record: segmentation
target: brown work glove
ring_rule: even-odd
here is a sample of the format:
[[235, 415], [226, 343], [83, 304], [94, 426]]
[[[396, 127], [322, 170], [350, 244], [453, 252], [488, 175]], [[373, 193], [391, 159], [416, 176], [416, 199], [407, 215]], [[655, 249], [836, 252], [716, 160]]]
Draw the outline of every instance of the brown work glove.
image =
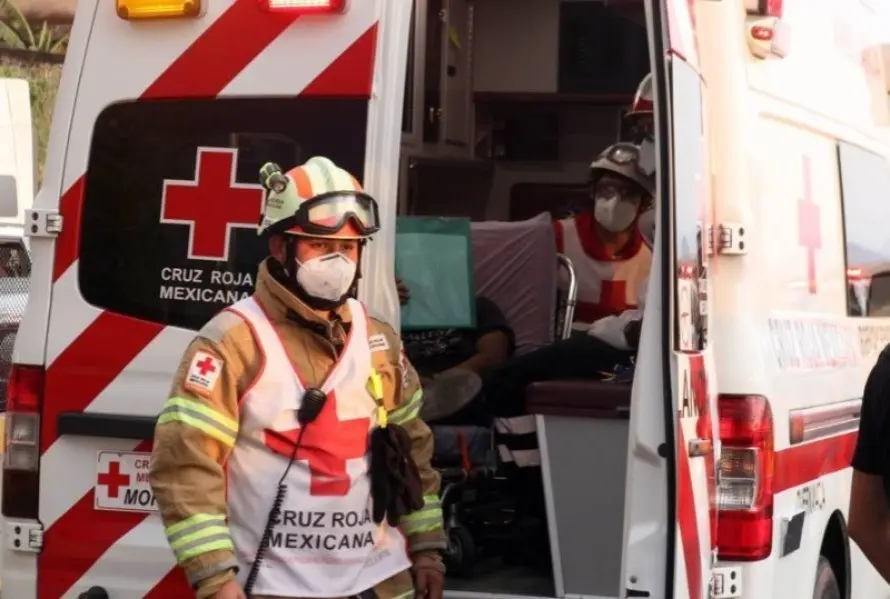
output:
[[414, 577], [415, 591], [415, 597], [425, 599], [442, 599], [444, 587], [444, 577], [445, 567], [438, 553], [432, 552], [423, 552], [415, 555], [412, 571]]
[[385, 518], [390, 526], [397, 526], [403, 516], [420, 509], [424, 506], [421, 480], [417, 466], [411, 455], [411, 441], [406, 431], [399, 425], [390, 424], [385, 427], [378, 427], [371, 432], [370, 447], [371, 452], [370, 469], [371, 497], [373, 501], [372, 520], [379, 524]]

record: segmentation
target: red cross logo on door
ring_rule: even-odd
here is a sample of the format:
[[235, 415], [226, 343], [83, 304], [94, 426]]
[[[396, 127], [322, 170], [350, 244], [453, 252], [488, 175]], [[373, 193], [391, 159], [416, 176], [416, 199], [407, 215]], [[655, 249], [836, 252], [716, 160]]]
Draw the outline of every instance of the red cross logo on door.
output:
[[108, 464], [108, 473], [102, 473], [98, 475], [98, 485], [107, 487], [108, 498], [115, 498], [119, 496], [119, 491], [121, 487], [126, 487], [130, 485], [130, 476], [126, 474], [122, 474], [120, 470], [120, 461], [113, 461]]
[[199, 147], [197, 151], [195, 175], [194, 180], [164, 180], [161, 205], [161, 223], [189, 225], [188, 259], [223, 261], [228, 261], [231, 232], [235, 228], [256, 228], [263, 208], [264, 190], [260, 184], [236, 183], [238, 149]]
[[814, 295], [817, 291], [816, 250], [821, 249], [821, 235], [820, 208], [813, 200], [812, 188], [811, 165], [809, 156], [804, 156], [802, 165], [803, 181], [803, 197], [798, 202], [799, 244], [806, 249], [807, 270], [808, 292]]
[[[339, 420], [337, 414], [337, 399], [333, 391], [328, 394], [324, 405], [315, 421], [309, 424], [301, 440], [301, 445], [296, 454], [296, 459], [307, 461], [311, 475], [310, 494], [317, 496], [345, 496], [351, 487], [351, 481], [346, 468], [347, 460], [363, 457], [367, 454], [370, 422], [370, 418]], [[287, 459], [291, 457], [300, 431], [299, 427], [290, 430], [280, 431], [265, 429], [264, 436], [267, 447]]]

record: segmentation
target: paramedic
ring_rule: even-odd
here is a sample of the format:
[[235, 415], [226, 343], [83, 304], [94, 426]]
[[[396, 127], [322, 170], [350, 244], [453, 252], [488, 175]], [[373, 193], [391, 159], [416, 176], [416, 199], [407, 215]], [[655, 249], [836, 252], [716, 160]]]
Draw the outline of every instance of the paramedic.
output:
[[390, 326], [367, 316], [364, 306], [354, 299], [361, 249], [379, 226], [376, 203], [351, 175], [326, 158], [316, 157], [285, 175], [273, 164], [264, 165], [260, 176], [269, 193], [259, 232], [267, 238], [271, 255], [260, 265], [255, 294], [216, 315], [198, 334], [185, 353], [156, 428], [150, 479], [162, 516], [168, 541], [199, 598], [242, 599], [252, 590], [256, 597], [348, 597], [372, 589], [379, 599], [408, 599], [415, 596], [441, 599], [444, 569], [440, 557], [445, 541], [438, 498], [439, 477], [429, 464], [433, 446], [430, 430], [417, 416], [421, 395], [417, 374], [401, 353], [399, 338]]
[[655, 154], [654, 121], [652, 89], [652, 81], [651, 74], [647, 74], [641, 81], [639, 85], [633, 101], [625, 117], [626, 121], [630, 127], [631, 140], [640, 147], [641, 156], [640, 165], [645, 172], [652, 174], [655, 170]]
[[[502, 311], [493, 301], [482, 295], [475, 298], [476, 327], [471, 329], [458, 329], [454, 328], [410, 331], [402, 331], [403, 346], [409, 360], [420, 375], [424, 392], [422, 417], [427, 423], [488, 426], [490, 422], [483, 401], [478, 401], [482, 385], [480, 377], [492, 369], [505, 363], [515, 352], [515, 335]], [[410, 291], [401, 279], [396, 279], [400, 303], [404, 306], [410, 299]]]
[[[626, 207], [612, 209], [610, 215], [624, 211], [631, 214], [631, 229], [623, 233], [639, 247], [632, 262], [639, 260], [639, 268], [630, 265], [627, 270], [634, 273], [619, 286], [614, 279], [596, 280], [598, 286], [605, 287], [610, 284], [626, 294], [625, 286], [634, 290], [633, 303], [621, 309], [612, 309], [581, 328], [576, 320], [572, 336], [513, 359], [500, 368], [492, 369], [483, 379], [483, 391], [489, 408], [495, 417], [510, 418], [524, 414], [524, 391], [526, 386], [534, 382], [554, 380], [604, 378], [612, 374], [616, 366], [627, 366], [635, 352], [639, 337], [642, 310], [638, 303], [645, 290], [651, 259], [650, 244], [644, 236], [642, 229], [654, 232], [654, 211], [650, 210], [655, 185], [653, 176], [644, 174], [638, 166], [639, 154], [636, 146], [629, 144], [617, 144], [607, 149], [591, 166], [592, 194], [598, 206], [606, 198], [626, 203]], [[581, 285], [584, 277], [595, 277], [598, 273], [580, 268], [574, 256], [569, 254]]]
[[880, 354], [868, 377], [863, 394], [858, 440], [852, 460], [853, 470], [848, 529], [850, 537], [855, 541], [867, 558], [886, 581], [890, 584], [890, 402], [890, 346], [886, 346]]
[[645, 173], [640, 166], [640, 147], [629, 143], [619, 143], [605, 149], [592, 163], [589, 170], [589, 187], [592, 201], [590, 209], [554, 223], [557, 250], [571, 260], [578, 281], [578, 294], [573, 329], [586, 331], [593, 322], [605, 316], [616, 315], [635, 305], [642, 281], [648, 277], [652, 253], [644, 243], [637, 227], [638, 216], [651, 206], [655, 183], [652, 173]]

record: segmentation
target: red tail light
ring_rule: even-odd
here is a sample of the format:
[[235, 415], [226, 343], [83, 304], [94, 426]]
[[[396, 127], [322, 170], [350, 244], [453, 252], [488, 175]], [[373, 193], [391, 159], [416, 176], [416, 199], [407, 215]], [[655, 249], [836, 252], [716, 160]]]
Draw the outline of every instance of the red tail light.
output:
[[730, 561], [755, 561], [769, 557], [772, 549], [774, 451], [773, 419], [768, 401], [762, 396], [721, 395], [718, 399], [720, 437], [722, 446], [719, 470], [717, 541], [719, 559]]
[[347, 0], [260, 0], [266, 10], [274, 12], [286, 12], [290, 14], [306, 15], [313, 14], [320, 14], [341, 13], [345, 12]]
[[5, 431], [5, 447], [3, 469], [3, 481], [2, 514], [7, 517], [29, 519], [36, 519], [38, 515], [40, 445], [39, 447], [40, 411], [42, 405], [44, 381], [44, 371], [42, 367], [13, 365], [10, 372], [7, 391], [7, 409]]

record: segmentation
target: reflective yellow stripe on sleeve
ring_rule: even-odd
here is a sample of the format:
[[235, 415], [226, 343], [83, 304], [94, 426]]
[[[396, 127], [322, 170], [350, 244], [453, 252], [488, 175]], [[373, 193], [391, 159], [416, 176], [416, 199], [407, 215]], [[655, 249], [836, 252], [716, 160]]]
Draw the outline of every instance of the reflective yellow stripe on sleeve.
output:
[[164, 532], [179, 564], [197, 556], [214, 550], [227, 550], [234, 551], [233, 543], [225, 520], [225, 516], [208, 514], [195, 514], [187, 519], [167, 527]]
[[409, 401], [405, 404], [398, 407], [389, 414], [389, 421], [395, 424], [403, 424], [417, 417], [422, 406], [423, 400], [423, 396], [422, 389], [418, 388]]
[[181, 397], [172, 397], [166, 403], [158, 419], [157, 425], [173, 422], [180, 422], [198, 429], [204, 433], [229, 447], [234, 446], [238, 430], [238, 422], [200, 402]]
[[383, 404], [384, 394], [382, 378], [376, 370], [372, 368], [371, 373], [366, 384], [366, 388], [369, 393], [377, 404], [376, 415], [377, 425], [381, 428], [385, 428], [388, 424], [388, 416], [385, 408]]
[[427, 495], [423, 497], [424, 501], [424, 507], [403, 517], [401, 521], [401, 528], [403, 533], [409, 536], [415, 534], [435, 531], [443, 528], [443, 517], [439, 497], [435, 495]]

